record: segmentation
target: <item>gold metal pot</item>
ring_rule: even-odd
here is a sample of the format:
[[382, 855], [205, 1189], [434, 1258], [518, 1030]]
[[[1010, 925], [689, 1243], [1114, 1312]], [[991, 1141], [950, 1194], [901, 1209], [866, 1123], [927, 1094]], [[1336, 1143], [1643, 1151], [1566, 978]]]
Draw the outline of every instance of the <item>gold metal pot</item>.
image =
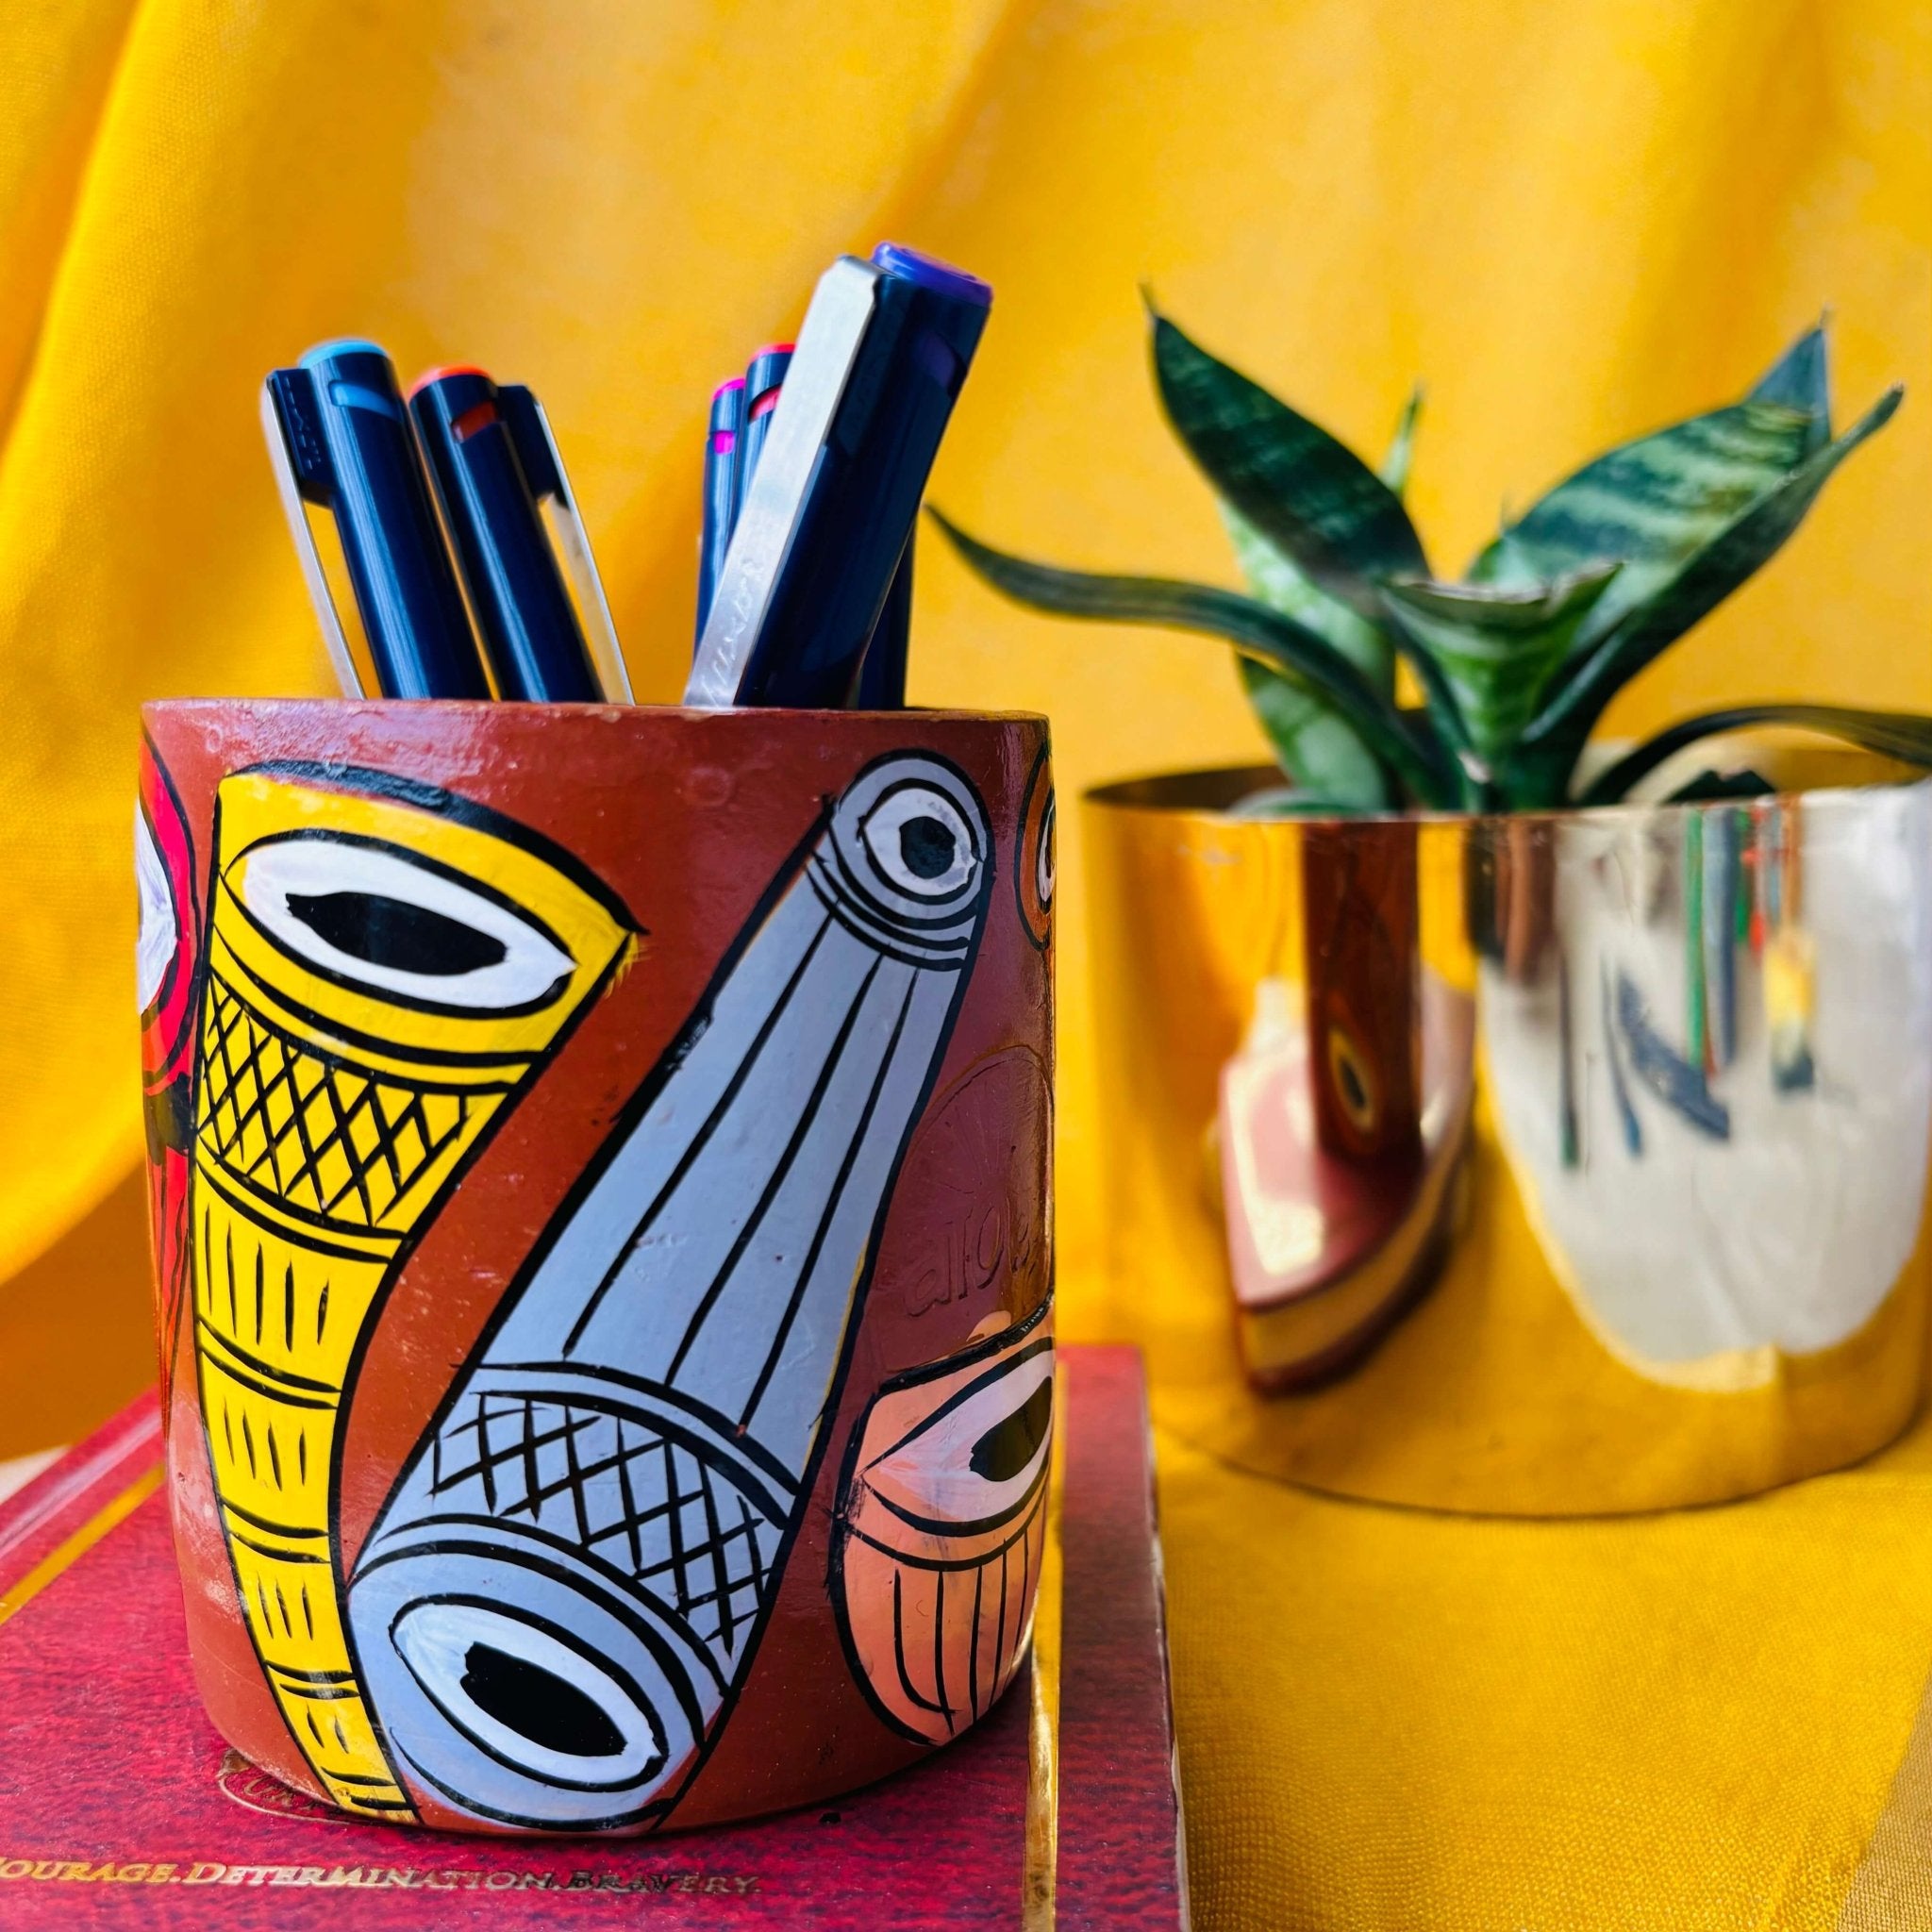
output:
[[1845, 1464], [1899, 1433], [1922, 1394], [1932, 1254], [1932, 780], [1746, 800], [1494, 819], [1264, 820], [1231, 809], [1275, 774], [1237, 770], [1108, 785], [1085, 799], [1111, 1271], [1123, 1322], [1146, 1346], [1158, 1418], [1185, 1439], [1248, 1469], [1346, 1494], [1415, 1506], [1521, 1514], [1611, 1513], [1719, 1501]]

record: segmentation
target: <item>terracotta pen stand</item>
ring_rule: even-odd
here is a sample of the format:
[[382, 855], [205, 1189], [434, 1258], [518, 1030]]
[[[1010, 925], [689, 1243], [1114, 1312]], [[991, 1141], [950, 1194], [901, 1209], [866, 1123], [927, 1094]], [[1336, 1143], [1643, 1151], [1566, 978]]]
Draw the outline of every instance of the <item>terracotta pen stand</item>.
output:
[[195, 1671], [210, 1716], [233, 1745], [285, 1782], [356, 1814], [466, 1831], [649, 1832], [818, 1801], [880, 1776], [962, 1732], [1002, 1694], [1024, 1655], [1042, 1544], [1053, 1391], [1051, 1210], [1053, 802], [1044, 721], [1014, 715], [733, 712], [523, 705], [191, 702], [148, 708], [138, 819], [143, 1062], [171, 1496]]

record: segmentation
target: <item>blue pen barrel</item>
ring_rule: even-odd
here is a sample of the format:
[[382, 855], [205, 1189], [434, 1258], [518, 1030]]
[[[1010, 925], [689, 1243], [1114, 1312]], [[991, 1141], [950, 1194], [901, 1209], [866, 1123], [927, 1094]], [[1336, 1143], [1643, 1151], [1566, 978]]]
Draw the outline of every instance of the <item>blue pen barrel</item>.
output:
[[539, 510], [539, 496], [549, 492], [549, 456], [533, 430], [518, 435], [535, 406], [521, 407], [527, 391], [497, 385], [480, 370], [436, 371], [411, 390], [409, 408], [500, 697], [509, 701], [599, 702], [603, 695], [577, 617]]
[[740, 486], [739, 474], [740, 450], [744, 427], [745, 381], [734, 377], [714, 391], [708, 416], [703, 476], [703, 521], [701, 533], [695, 633], [701, 637], [737, 517]]
[[458, 584], [445, 548], [392, 368], [386, 355], [372, 342], [328, 343], [308, 352], [297, 368], [274, 371], [268, 389], [302, 496], [332, 511], [381, 694], [396, 698], [488, 698], [491, 694]]
[[874, 316], [851, 380], [841, 397], [797, 534], [778, 576], [741, 703], [837, 708], [849, 704], [913, 526], [927, 477], [987, 318], [991, 291], [976, 278], [895, 244], [881, 244], [872, 259], [879, 274]]
[[908, 661], [915, 536], [909, 534], [884, 606], [864, 656], [850, 706], [858, 710], [904, 709]]
[[741, 506], [757, 470], [787, 373], [793, 359], [794, 344], [774, 344], [759, 350], [748, 362], [743, 389], [744, 428], [739, 448], [737, 475], [737, 503]]

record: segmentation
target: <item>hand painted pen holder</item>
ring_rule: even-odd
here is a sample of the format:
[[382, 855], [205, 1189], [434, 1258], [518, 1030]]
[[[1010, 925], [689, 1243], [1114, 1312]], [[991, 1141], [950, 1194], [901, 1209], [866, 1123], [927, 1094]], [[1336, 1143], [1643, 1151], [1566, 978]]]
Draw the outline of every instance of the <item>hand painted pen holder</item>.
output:
[[1922, 1399], [1932, 1270], [1932, 782], [1508, 818], [1264, 821], [1230, 808], [1278, 774], [1224, 771], [1108, 786], [1086, 802], [1113, 1272], [1124, 1327], [1146, 1345], [1157, 1420], [1240, 1467], [1355, 1497], [1422, 1507], [1531, 1516], [1631, 1511], [1717, 1502], [1846, 1464], [1891, 1441]]
[[1024, 1654], [1042, 1551], [1052, 1405], [1052, 788], [1043, 720], [951, 713], [695, 712], [579, 706], [209, 701], [148, 707], [137, 824], [143, 1062], [170, 1491], [195, 1672], [208, 1710], [228, 1741], [287, 1784], [358, 1815], [465, 1831], [648, 1832], [819, 1801], [900, 1767], [969, 1727], [1008, 1686]]

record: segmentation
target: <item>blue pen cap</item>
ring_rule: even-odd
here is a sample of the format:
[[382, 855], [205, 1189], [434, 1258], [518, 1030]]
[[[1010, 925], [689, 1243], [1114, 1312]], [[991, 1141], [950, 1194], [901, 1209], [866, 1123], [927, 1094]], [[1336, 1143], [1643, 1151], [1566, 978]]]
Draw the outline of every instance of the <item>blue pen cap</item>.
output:
[[404, 421], [402, 401], [389, 357], [380, 345], [367, 339], [344, 338], [319, 344], [307, 351], [296, 365], [316, 379], [325, 399], [346, 407], [360, 407], [387, 416], [399, 424]]
[[745, 384], [743, 378], [734, 377], [720, 385], [713, 394], [710, 408], [708, 427], [710, 435], [736, 436], [741, 427], [744, 407]]
[[268, 384], [304, 496], [332, 511], [381, 694], [400, 698], [488, 698], [490, 690], [391, 361], [378, 343], [352, 337], [309, 348], [294, 369], [273, 371]]
[[872, 262], [880, 272], [910, 282], [932, 292], [985, 308], [990, 308], [993, 291], [988, 283], [934, 257], [896, 242], [882, 242], [873, 250]]
[[340, 356], [367, 355], [380, 358], [387, 363], [387, 354], [378, 343], [365, 338], [341, 338], [314, 345], [299, 358], [297, 366], [314, 372]]

